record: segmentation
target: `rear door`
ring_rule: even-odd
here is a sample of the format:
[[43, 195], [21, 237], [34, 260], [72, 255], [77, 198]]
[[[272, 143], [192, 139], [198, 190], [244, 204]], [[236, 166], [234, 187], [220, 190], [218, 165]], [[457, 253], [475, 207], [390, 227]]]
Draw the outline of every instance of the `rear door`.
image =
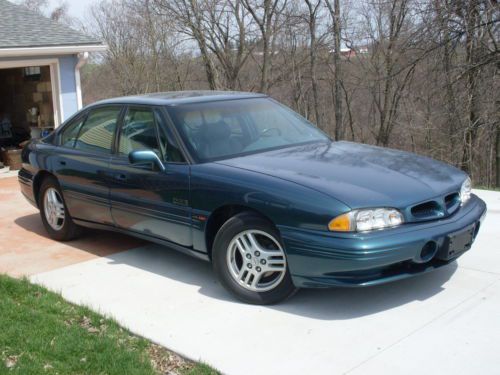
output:
[[[192, 246], [191, 231], [191, 210], [189, 202], [189, 166], [184, 159], [170, 129], [165, 122], [161, 108], [145, 106], [130, 106], [124, 117], [115, 147], [116, 150], [111, 162], [112, 170], [110, 184], [110, 196], [112, 216], [117, 226], [128, 230], [166, 240], [185, 246]], [[150, 164], [142, 165], [130, 165], [128, 156], [131, 151], [144, 149], [153, 150], [167, 166], [164, 172]]]
[[110, 171], [109, 164], [117, 126], [123, 107], [117, 105], [96, 107], [89, 110], [66, 126], [61, 136], [53, 167], [54, 172], [60, 183], [65, 201], [71, 216], [77, 219], [104, 224], [113, 224], [110, 210], [108, 178]]

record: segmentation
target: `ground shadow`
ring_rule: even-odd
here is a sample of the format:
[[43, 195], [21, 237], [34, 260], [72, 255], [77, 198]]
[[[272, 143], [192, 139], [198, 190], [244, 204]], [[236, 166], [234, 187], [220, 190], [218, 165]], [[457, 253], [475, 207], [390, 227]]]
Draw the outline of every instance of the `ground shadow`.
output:
[[428, 273], [391, 283], [376, 286], [360, 288], [341, 288], [300, 290], [296, 296], [283, 304], [275, 306], [277, 310], [318, 319], [326, 319], [345, 320], [373, 314], [407, 304], [416, 301], [425, 301], [444, 290], [443, 284], [448, 281], [458, 268], [457, 264], [454, 262], [441, 268]]
[[[435, 271], [393, 283], [371, 287], [361, 288], [302, 289], [294, 297], [280, 304], [264, 307], [282, 311], [286, 313], [305, 316], [310, 318], [328, 320], [339, 320], [350, 319], [373, 314], [415, 301], [423, 301], [435, 295], [444, 290], [443, 285], [453, 274], [457, 268], [456, 263], [452, 263]], [[209, 263], [181, 254], [167, 248], [153, 244], [142, 248], [108, 256], [114, 264], [125, 264], [140, 268], [164, 277], [192, 285], [199, 286], [199, 292], [208, 297], [232, 303], [240, 303], [225, 291], [215, 278], [213, 274]]]
[[[114, 232], [90, 229], [85, 229], [81, 236], [77, 239], [69, 242], [65, 242], [67, 245], [97, 256], [106, 256], [118, 251], [135, 248], [150, 243], [145, 241], [140, 240], [133, 237]], [[35, 213], [28, 215], [19, 217], [14, 220], [14, 223], [25, 230], [44, 238], [50, 239], [44, 227], [39, 214]]]
[[[415, 301], [423, 301], [444, 290], [443, 285], [457, 269], [456, 262], [435, 271], [393, 283], [373, 287], [359, 288], [302, 289], [294, 297], [280, 304], [264, 307], [296, 315], [325, 320], [345, 320], [373, 314]], [[151, 272], [163, 277], [199, 287], [199, 292], [208, 297], [231, 303], [241, 303], [228, 294], [216, 280], [209, 263], [188, 256], [167, 248], [118, 233], [86, 229], [80, 238], [66, 243], [69, 246], [99, 256], [105, 256], [111, 260], [110, 264], [124, 264]], [[25, 229], [43, 237], [48, 237], [38, 214], [16, 218], [15, 223]], [[117, 252], [117, 243], [126, 243], [130, 251]]]

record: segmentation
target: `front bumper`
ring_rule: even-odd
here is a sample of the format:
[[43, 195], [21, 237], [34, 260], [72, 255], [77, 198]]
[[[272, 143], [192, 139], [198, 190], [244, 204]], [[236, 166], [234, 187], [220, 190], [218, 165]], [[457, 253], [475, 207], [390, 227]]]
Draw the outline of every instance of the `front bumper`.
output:
[[[279, 226], [286, 250], [289, 268], [296, 287], [364, 286], [375, 285], [405, 278], [441, 267], [456, 259], [461, 253], [450, 259], [441, 257], [448, 247], [448, 236], [461, 230], [470, 229], [474, 231], [474, 239], [486, 214], [486, 204], [474, 194], [467, 203], [451, 216], [440, 220], [417, 223], [408, 223], [396, 228], [363, 233], [334, 233]], [[435, 249], [430, 258], [422, 257], [422, 249], [430, 242], [435, 244]]]

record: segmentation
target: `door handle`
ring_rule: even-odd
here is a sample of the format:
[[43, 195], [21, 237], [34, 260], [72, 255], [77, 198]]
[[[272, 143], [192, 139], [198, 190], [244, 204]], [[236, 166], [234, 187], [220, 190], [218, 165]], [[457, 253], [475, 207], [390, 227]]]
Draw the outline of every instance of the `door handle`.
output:
[[128, 178], [128, 176], [124, 174], [116, 174], [115, 177], [116, 180], [121, 181], [126, 181]]
[[62, 160], [61, 161], [60, 159], [59, 164], [65, 166], [66, 165], [66, 161]]

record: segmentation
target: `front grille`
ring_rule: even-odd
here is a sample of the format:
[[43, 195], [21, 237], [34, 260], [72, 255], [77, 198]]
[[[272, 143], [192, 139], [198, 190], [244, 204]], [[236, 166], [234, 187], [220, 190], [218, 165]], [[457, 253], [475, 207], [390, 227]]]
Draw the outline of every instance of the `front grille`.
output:
[[455, 193], [449, 194], [444, 198], [446, 209], [448, 213], [448, 214], [452, 214], [454, 212], [459, 208], [460, 204], [460, 199], [459, 194], [460, 193], [456, 192]]
[[420, 203], [410, 208], [409, 212], [412, 218], [408, 221], [420, 221], [437, 219], [445, 217], [450, 215], [454, 213], [460, 206], [459, 192], [454, 192], [446, 195], [441, 198], [436, 198], [436, 199]]
[[442, 210], [439, 204], [435, 201], [427, 201], [429, 202], [422, 203], [411, 208], [411, 212], [414, 217], [422, 219], [425, 218], [432, 218], [437, 217], [441, 215], [442, 217]]

